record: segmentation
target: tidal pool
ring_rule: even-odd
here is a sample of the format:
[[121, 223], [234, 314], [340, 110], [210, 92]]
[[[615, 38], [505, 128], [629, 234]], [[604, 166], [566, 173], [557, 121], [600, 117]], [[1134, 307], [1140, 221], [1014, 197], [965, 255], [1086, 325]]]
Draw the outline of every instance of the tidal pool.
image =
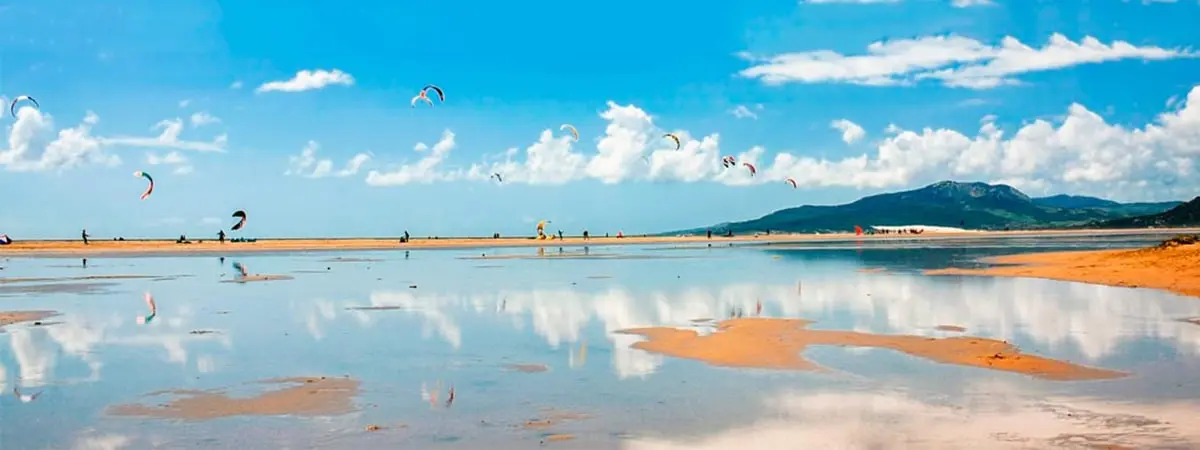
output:
[[[11, 313], [0, 334], [0, 447], [27, 449], [100, 448], [479, 448], [744, 449], [817, 448], [1043, 448], [1106, 445], [1181, 447], [1200, 445], [1200, 324], [1200, 300], [1163, 292], [1040, 280], [920, 275], [923, 269], [974, 265], [977, 257], [1025, 251], [1140, 246], [1152, 238], [1122, 236], [1098, 240], [988, 240], [850, 245], [663, 247], [591, 247], [584, 257], [581, 249], [529, 248], [356, 252], [338, 255], [297, 252], [259, 255], [90, 258], [86, 268], [61, 258], [13, 258], [3, 262], [5, 285], [106, 283], [102, 289], [60, 287], [11, 292], [0, 297], [0, 312]], [[736, 339], [702, 339], [728, 324], [769, 319], [806, 319], [802, 359], [772, 346], [769, 326]], [[724, 345], [722, 358], [706, 351], [660, 351], [636, 330], [689, 329], [687, 345]], [[996, 366], [1026, 355], [1096, 371], [1080, 377], [1049, 376]], [[954, 357], [923, 354], [931, 338], [958, 341]], [[972, 345], [964, 339], [998, 348], [988, 361], [963, 365]]]

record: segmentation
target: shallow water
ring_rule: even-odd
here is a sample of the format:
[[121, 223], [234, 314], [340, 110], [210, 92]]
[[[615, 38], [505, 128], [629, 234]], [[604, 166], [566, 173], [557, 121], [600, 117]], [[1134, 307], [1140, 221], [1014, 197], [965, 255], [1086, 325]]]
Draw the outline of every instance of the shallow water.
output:
[[[920, 275], [922, 269], [972, 265], [977, 257], [1028, 250], [1142, 246], [1156, 238], [1127, 236], [1101, 240], [983, 240], [868, 244], [717, 246], [713, 248], [591, 247], [586, 255], [579, 249], [527, 248], [371, 252], [253, 255], [219, 259], [215, 256], [90, 258], [87, 269], [63, 259], [13, 259], [3, 262], [5, 279], [92, 276], [88, 279], [7, 283], [2, 286], [44, 286], [0, 293], [0, 310], [55, 310], [63, 313], [40, 326], [20, 322], [0, 334], [0, 427], [0, 448], [420, 448], [529, 448], [540, 443], [557, 448], [894, 448], [962, 448], [1039, 448], [1111, 441], [1182, 449], [1200, 443], [1195, 405], [1200, 393], [1200, 326], [1180, 320], [1200, 316], [1200, 301], [1163, 292], [1037, 280]], [[672, 326], [711, 331], [710, 321], [740, 314], [815, 319], [813, 327], [936, 337], [966, 335], [1008, 340], [1027, 352], [1132, 374], [1123, 379], [1085, 382], [1044, 381], [1021, 375], [939, 364], [886, 350], [815, 347], [804, 355], [830, 371], [822, 373], [723, 368], [650, 354], [630, 347], [639, 337], [613, 333], [631, 327]], [[129, 404], [168, 405], [172, 396], [145, 396], [156, 391], [226, 389], [230, 397], [251, 396], [276, 387], [252, 383], [270, 378], [343, 376], [360, 382], [351, 411], [305, 416], [236, 416], [206, 420], [117, 416], [108, 408]], [[234, 261], [250, 275], [287, 275], [295, 278], [222, 284], [239, 276]], [[152, 293], [158, 312], [148, 324], [138, 324], [147, 313], [143, 292]], [[546, 441], [555, 433], [574, 435], [571, 441]], [[942, 324], [965, 327], [965, 333], [938, 330]], [[444, 405], [450, 386], [456, 390], [453, 405]], [[97, 275], [149, 275], [153, 278], [103, 277]]]

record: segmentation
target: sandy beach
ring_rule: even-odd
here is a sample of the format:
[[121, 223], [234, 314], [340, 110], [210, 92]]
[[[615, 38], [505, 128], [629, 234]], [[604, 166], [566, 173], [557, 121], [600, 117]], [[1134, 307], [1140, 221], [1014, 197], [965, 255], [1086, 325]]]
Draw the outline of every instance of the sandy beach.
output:
[[1022, 254], [983, 259], [984, 262], [1000, 265], [981, 269], [969, 269], [951, 268], [926, 271], [926, 275], [970, 275], [1037, 278], [1088, 283], [1122, 287], [1136, 287], [1160, 289], [1183, 295], [1200, 297], [1200, 244], [1162, 248], [1154, 247], [1130, 250], [1079, 251]]
[[316, 251], [408, 250], [427, 249], [505, 247], [569, 247], [619, 245], [717, 245], [759, 243], [799, 243], [916, 240], [967, 239], [1007, 237], [1074, 237], [1128, 235], [1155, 233], [1200, 233], [1200, 228], [1188, 229], [1078, 230], [983, 231], [938, 233], [928, 232], [917, 235], [856, 235], [852, 233], [747, 235], [730, 237], [714, 236], [711, 240], [704, 236], [594, 237], [587, 239], [572, 237], [539, 240], [528, 237], [493, 238], [413, 238], [409, 243], [400, 243], [398, 238], [294, 239], [260, 239], [255, 242], [221, 243], [215, 240], [196, 240], [189, 244], [179, 244], [172, 240], [92, 240], [87, 246], [77, 240], [19, 240], [10, 245], [0, 247], [0, 257], [31, 256], [64, 256], [207, 253]]

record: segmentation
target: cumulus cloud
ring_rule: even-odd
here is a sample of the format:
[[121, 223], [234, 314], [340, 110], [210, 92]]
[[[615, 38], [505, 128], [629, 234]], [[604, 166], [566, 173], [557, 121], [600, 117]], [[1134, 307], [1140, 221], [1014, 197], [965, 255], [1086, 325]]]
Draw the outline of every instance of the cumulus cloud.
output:
[[206, 112], [197, 112], [191, 115], [190, 120], [193, 127], [198, 127], [211, 124], [216, 124], [221, 122], [221, 119]]
[[[1174, 109], [1160, 114], [1154, 122], [1137, 129], [1110, 123], [1081, 104], [1070, 104], [1064, 117], [1057, 120], [1037, 119], [1008, 134], [997, 125], [995, 116], [984, 116], [978, 131], [966, 133], [950, 129], [907, 130], [891, 124], [888, 137], [877, 143], [872, 151], [841, 159], [822, 159], [785, 152], [768, 153], [764, 147], [753, 147], [741, 153], [722, 151], [717, 133], [695, 139], [687, 130], [666, 130], [656, 127], [654, 118], [638, 107], [610, 102], [600, 117], [608, 123], [595, 149], [575, 149], [576, 142], [565, 136], [555, 137], [550, 130], [544, 130], [537, 141], [523, 151], [513, 148], [499, 156], [500, 161], [476, 163], [466, 169], [442, 170], [450, 149], [435, 151], [415, 165], [406, 165], [389, 174], [374, 172], [368, 176], [368, 184], [382, 186], [467, 179], [487, 182], [490, 173], [502, 173], [506, 182], [551, 185], [589, 178], [609, 184], [632, 180], [654, 180], [684, 182], [715, 182], [728, 185], [746, 185], [781, 182], [788, 177], [807, 187], [897, 188], [949, 178], [1005, 182], [1034, 193], [1055, 188], [1079, 193], [1127, 198], [1191, 198], [1199, 180], [1194, 162], [1200, 153], [1200, 86], [1195, 87]], [[758, 167], [757, 177], [745, 170], [723, 168], [719, 158], [731, 154]], [[676, 151], [674, 142], [661, 138], [667, 131], [679, 136], [684, 146]]]
[[60, 129], [56, 135], [52, 116], [30, 107], [18, 109], [16, 120], [10, 129], [7, 142], [8, 149], [0, 150], [0, 164], [11, 171], [31, 172], [69, 169], [87, 164], [115, 166], [121, 163], [120, 157], [104, 152], [104, 139], [92, 135], [92, 127], [99, 122], [98, 116], [90, 111], [86, 114], [81, 123], [71, 128]]
[[[404, 164], [387, 171], [371, 170], [366, 178], [366, 183], [372, 186], [390, 186], [414, 183], [421, 183], [426, 184], [438, 181], [448, 181], [462, 178], [464, 173], [460, 170], [441, 171], [437, 170], [456, 146], [455, 135], [451, 130], [445, 129], [439, 141], [432, 146], [432, 151], [415, 163]], [[419, 143], [414, 146], [414, 151], [423, 152], [430, 149], [425, 143]]]
[[169, 166], [174, 168], [173, 173], [180, 175], [191, 173], [194, 169], [187, 158], [178, 151], [173, 151], [161, 156], [152, 152], [146, 153], [146, 164], [154, 166], [162, 165]]
[[299, 155], [289, 157], [289, 167], [284, 175], [297, 175], [310, 178], [339, 177], [345, 177], [357, 174], [370, 159], [370, 155], [366, 153], [357, 153], [348, 160], [340, 171], [333, 171], [333, 162], [329, 159], [319, 159], [315, 156], [320, 145], [315, 141], [309, 141]]
[[755, 111], [762, 111], [764, 106], [760, 104], [756, 104], [753, 110], [745, 105], [738, 105], [733, 109], [729, 113], [740, 119], [743, 118], [757, 119], [758, 117]]
[[865, 130], [857, 124], [851, 121], [844, 119], [839, 119], [831, 122], [830, 126], [834, 129], [840, 131], [842, 134], [842, 139], [846, 144], [851, 144], [860, 140], [865, 137]]
[[109, 138], [101, 138], [101, 142], [105, 145], [189, 150], [203, 152], [225, 152], [228, 139], [226, 134], [217, 135], [211, 142], [184, 140], [179, 137], [184, 129], [184, 121], [178, 118], [159, 121], [150, 130], [162, 130], [157, 137], [137, 137], [121, 136]]
[[286, 80], [280, 80], [267, 82], [256, 88], [256, 93], [275, 92], [299, 92], [318, 89], [333, 85], [351, 86], [355, 81], [351, 75], [338, 69], [329, 70], [317, 69], [315, 70], [299, 70], [293, 78]]
[[1010, 36], [1003, 38], [999, 45], [990, 45], [971, 38], [955, 35], [935, 36], [874, 42], [868, 46], [865, 54], [845, 55], [829, 50], [788, 53], [765, 57], [758, 57], [743, 53], [743, 57], [755, 64], [739, 72], [740, 76], [757, 79], [769, 85], [789, 83], [844, 83], [864, 85], [911, 85], [923, 80], [931, 80], [953, 87], [984, 89], [1020, 83], [1014, 76], [1027, 73], [1062, 69], [1074, 66], [1130, 59], [1161, 60], [1196, 57], [1197, 53], [1183, 49], [1169, 49], [1153, 46], [1137, 46], [1121, 40], [1106, 44], [1089, 35], [1075, 43], [1062, 34], [1054, 33], [1042, 48], [1033, 48]]

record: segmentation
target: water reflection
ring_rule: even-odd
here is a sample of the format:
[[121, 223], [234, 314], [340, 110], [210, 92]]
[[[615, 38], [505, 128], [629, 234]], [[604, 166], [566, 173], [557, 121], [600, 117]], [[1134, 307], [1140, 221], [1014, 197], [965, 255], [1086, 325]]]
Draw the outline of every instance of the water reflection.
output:
[[796, 448], [796, 443], [803, 443], [803, 448], [872, 449], [887, 448], [958, 449], [1090, 448], [1191, 448], [1200, 442], [1200, 415], [1195, 414], [1193, 403], [1177, 402], [1162, 404], [1114, 403], [1085, 398], [1049, 397], [1030, 397], [1015, 393], [1011, 386], [986, 385], [986, 391], [957, 398], [934, 401], [899, 392], [777, 392], [766, 400], [759, 420], [751, 424], [718, 432], [682, 438], [633, 438], [621, 448], [629, 450], [721, 450], [733, 448], [773, 449]]
[[[105, 315], [64, 314], [62, 322], [53, 326], [33, 327], [10, 327], [8, 340], [18, 376], [11, 386], [23, 388], [34, 388], [54, 384], [70, 384], [100, 380], [103, 365], [100, 348], [112, 346], [161, 348], [160, 359], [165, 362], [189, 366], [193, 361], [200, 372], [211, 372], [215, 366], [212, 356], [189, 358], [188, 344], [203, 341], [216, 341], [228, 349], [233, 345], [229, 333], [190, 333], [195, 313], [191, 307], [185, 304], [171, 311], [169, 319], [131, 324], [115, 312]], [[55, 373], [64, 356], [68, 362], [79, 361], [87, 367], [87, 374], [81, 377], [61, 376]], [[0, 383], [7, 390], [10, 384], [4, 375], [8, 362], [0, 358]], [[155, 307], [151, 315], [158, 313]]]
[[[622, 378], [652, 374], [662, 359], [627, 347], [640, 338], [612, 333], [630, 327], [674, 326], [710, 331], [712, 325], [699, 319], [723, 317], [731, 310], [764, 315], [817, 319], [816, 328], [849, 329], [875, 333], [944, 336], [958, 334], [938, 327], [948, 325], [966, 328], [967, 334], [1033, 344], [1036, 348], [1095, 362], [1114, 355], [1125, 344], [1141, 339], [1157, 339], [1186, 355], [1200, 355], [1200, 327], [1176, 319], [1200, 315], [1200, 304], [1168, 293], [1031, 279], [938, 278], [881, 273], [856, 273], [804, 282], [802, 295], [791, 285], [732, 284], [711, 289], [693, 288], [676, 291], [640, 291], [618, 286], [591, 293], [566, 288], [523, 291], [507, 290], [483, 294], [432, 293], [394, 290], [373, 291], [366, 302], [373, 307], [397, 309], [389, 312], [349, 312], [364, 327], [395, 313], [417, 316], [426, 337], [434, 335], [457, 350], [464, 346], [459, 318], [492, 314], [510, 318], [507, 322], [518, 331], [526, 320], [551, 348], [581, 345], [586, 327], [594, 321], [601, 324], [613, 349], [613, 367]], [[338, 308], [326, 302], [316, 302], [322, 318], [333, 319], [344, 308], [364, 305], [349, 299]], [[502, 309], [488, 307], [499, 303], [506, 306]], [[320, 330], [310, 329], [319, 340]]]

